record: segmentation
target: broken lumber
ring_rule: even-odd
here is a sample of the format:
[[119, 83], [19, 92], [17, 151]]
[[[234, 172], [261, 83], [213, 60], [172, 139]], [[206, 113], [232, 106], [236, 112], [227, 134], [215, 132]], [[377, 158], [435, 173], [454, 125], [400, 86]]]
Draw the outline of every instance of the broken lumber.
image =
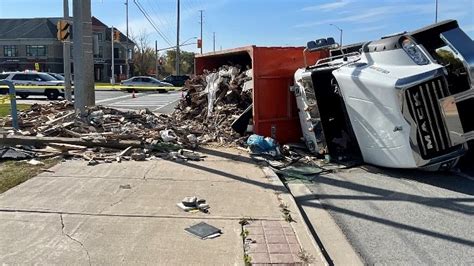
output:
[[42, 137], [20, 136], [4, 136], [0, 138], [0, 144], [5, 145], [29, 145], [33, 146], [38, 145], [48, 145], [52, 143], [60, 143], [73, 145], [77, 145], [89, 147], [102, 147], [118, 149], [124, 149], [128, 147], [139, 148], [143, 147], [141, 141], [129, 140], [111, 140], [107, 141], [103, 140], [93, 140], [89, 141], [78, 138], [49, 137]]

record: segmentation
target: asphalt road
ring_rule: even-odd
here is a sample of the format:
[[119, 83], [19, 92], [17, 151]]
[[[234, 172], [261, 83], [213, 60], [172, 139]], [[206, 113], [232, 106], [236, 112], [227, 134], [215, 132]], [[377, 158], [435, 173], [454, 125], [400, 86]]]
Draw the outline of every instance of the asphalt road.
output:
[[[176, 105], [178, 100], [181, 98], [181, 92], [177, 91], [172, 91], [167, 93], [149, 92], [141, 92], [135, 94], [136, 98], [133, 98], [131, 93], [119, 91], [96, 91], [96, 104], [124, 110], [137, 110], [147, 108], [154, 112], [163, 113], [171, 113]], [[46, 103], [50, 101], [43, 96], [31, 96], [26, 99], [17, 98], [17, 103], [24, 103], [28, 104], [39, 103]]]
[[369, 265], [377, 264], [394, 265], [474, 265], [474, 259], [474, 178], [465, 175], [463, 177], [449, 173], [434, 173], [380, 169], [373, 167], [362, 167], [342, 171], [338, 173], [319, 176], [308, 187], [320, 201], [322, 205], [312, 206], [316, 208], [325, 208], [329, 212], [355, 249]]

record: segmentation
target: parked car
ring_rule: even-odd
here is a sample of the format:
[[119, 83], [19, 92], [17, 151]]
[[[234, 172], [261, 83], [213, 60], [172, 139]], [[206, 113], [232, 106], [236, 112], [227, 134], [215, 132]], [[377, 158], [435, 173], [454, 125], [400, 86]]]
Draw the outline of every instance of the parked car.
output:
[[190, 79], [190, 77], [186, 75], [171, 75], [166, 77], [162, 80], [165, 82], [171, 83], [174, 86], [179, 87], [184, 86], [186, 80]]
[[[65, 82], [65, 78], [63, 74], [49, 72], [46, 74], [48, 74], [57, 80], [59, 80]], [[71, 77], [71, 85], [74, 85], [73, 79]]]
[[[1, 74], [0, 79], [4, 79], [13, 82], [14, 85], [27, 86], [32, 86], [32, 89], [20, 88], [16, 88], [16, 94], [25, 100], [29, 95], [42, 95], [46, 96], [50, 100], [56, 100], [60, 96], [64, 96], [64, 88], [54, 88], [57, 86], [63, 86], [65, 81], [58, 80], [46, 73], [40, 72], [27, 71], [29, 72], [5, 72]], [[7, 93], [6, 89], [1, 89], [0, 93], [5, 94]]]
[[[172, 87], [173, 85], [169, 83], [161, 81], [152, 77], [144, 76], [136, 76], [121, 82], [121, 85], [125, 86], [136, 87]], [[129, 92], [136, 91], [136, 90], [140, 90], [140, 88], [124, 88]], [[158, 91], [167, 91], [162, 89], [158, 89]]]

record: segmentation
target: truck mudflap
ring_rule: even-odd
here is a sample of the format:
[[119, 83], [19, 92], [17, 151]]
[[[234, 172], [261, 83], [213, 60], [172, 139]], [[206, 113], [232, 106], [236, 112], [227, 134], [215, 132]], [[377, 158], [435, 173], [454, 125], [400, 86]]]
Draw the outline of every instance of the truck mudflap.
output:
[[444, 117], [451, 141], [453, 146], [458, 144], [462, 144], [468, 141], [474, 140], [474, 121], [471, 116], [474, 112], [474, 88], [466, 91], [443, 98], [439, 100], [442, 112]]

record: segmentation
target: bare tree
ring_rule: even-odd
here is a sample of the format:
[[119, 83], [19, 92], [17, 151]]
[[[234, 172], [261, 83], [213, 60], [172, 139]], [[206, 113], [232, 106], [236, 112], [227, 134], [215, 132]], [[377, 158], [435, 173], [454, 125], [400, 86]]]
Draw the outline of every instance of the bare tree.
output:
[[150, 44], [146, 30], [142, 30], [138, 35], [130, 34], [131, 38], [135, 44], [135, 51], [133, 56], [134, 68], [135, 75], [146, 75], [154, 73], [155, 69], [156, 56], [154, 49], [150, 45]]

